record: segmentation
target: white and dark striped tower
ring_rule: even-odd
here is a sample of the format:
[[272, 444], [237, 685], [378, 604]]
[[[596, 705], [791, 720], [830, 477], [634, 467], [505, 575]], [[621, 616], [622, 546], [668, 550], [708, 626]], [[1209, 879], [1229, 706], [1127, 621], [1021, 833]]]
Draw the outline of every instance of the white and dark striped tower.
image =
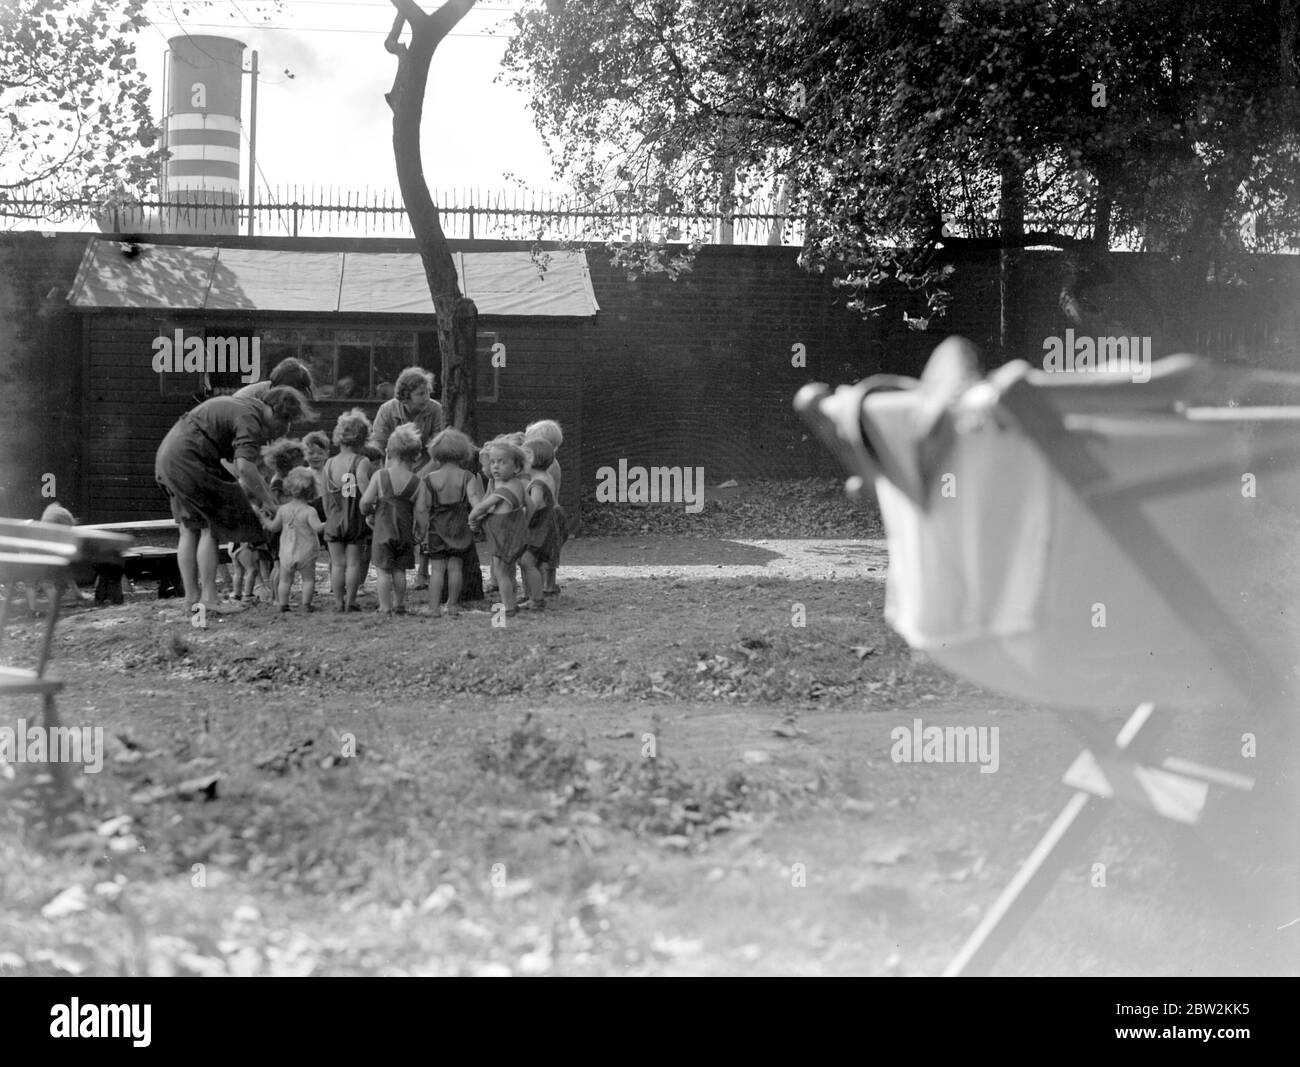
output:
[[244, 44], [224, 37], [182, 35], [170, 39], [165, 129], [169, 154], [163, 177], [163, 200], [188, 206], [165, 210], [167, 233], [237, 234], [239, 226], [241, 112]]

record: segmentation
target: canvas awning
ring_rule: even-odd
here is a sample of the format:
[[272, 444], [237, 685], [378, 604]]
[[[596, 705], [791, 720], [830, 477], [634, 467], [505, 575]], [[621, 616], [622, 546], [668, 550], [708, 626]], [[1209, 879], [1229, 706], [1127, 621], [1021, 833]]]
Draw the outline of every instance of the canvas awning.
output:
[[[435, 311], [418, 253], [321, 252], [138, 243], [127, 250], [119, 241], [92, 238], [68, 297], [72, 307], [87, 308], [370, 314], [433, 315]], [[599, 311], [583, 251], [552, 251], [544, 274], [527, 251], [453, 252], [462, 292], [476, 302], [480, 316], [589, 317]]]

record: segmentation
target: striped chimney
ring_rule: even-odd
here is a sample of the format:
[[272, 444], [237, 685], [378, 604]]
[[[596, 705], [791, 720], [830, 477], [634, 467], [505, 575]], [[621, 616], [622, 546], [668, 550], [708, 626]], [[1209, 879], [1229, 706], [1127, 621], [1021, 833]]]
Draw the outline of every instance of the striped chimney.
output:
[[163, 200], [202, 206], [169, 208], [168, 233], [237, 234], [239, 221], [237, 206], [240, 198], [240, 124], [244, 44], [224, 37], [183, 35], [169, 39], [167, 109], [165, 125], [169, 157], [165, 165]]

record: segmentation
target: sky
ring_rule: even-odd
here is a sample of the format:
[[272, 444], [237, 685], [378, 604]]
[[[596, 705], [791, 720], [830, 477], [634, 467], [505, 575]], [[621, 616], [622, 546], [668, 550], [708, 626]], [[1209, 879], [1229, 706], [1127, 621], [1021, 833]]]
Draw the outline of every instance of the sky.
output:
[[[150, 80], [155, 117], [162, 123], [165, 56], [170, 38], [182, 33], [231, 37], [246, 44], [245, 69], [249, 69], [252, 50], [258, 51], [257, 169], [259, 201], [268, 187], [332, 187], [336, 190], [390, 190], [395, 201], [397, 185], [391, 140], [391, 114], [383, 98], [391, 84], [397, 60], [382, 48], [395, 12], [388, 0], [283, 0], [278, 7], [255, 0], [216, 0], [206, 5], [178, 0], [149, 0], [146, 12], [152, 23], [137, 38], [137, 58]], [[496, 81], [511, 29], [510, 16], [525, 0], [493, 0], [475, 7], [440, 46], [431, 69], [421, 134], [425, 174], [431, 188], [501, 192], [516, 186], [506, 175], [512, 174], [530, 189], [559, 191], [543, 141], [532, 124], [526, 94]], [[249, 80], [246, 76], [243, 95], [242, 184], [247, 188]], [[435, 0], [421, 0], [426, 12], [437, 8]], [[70, 229], [94, 227], [72, 223]]]

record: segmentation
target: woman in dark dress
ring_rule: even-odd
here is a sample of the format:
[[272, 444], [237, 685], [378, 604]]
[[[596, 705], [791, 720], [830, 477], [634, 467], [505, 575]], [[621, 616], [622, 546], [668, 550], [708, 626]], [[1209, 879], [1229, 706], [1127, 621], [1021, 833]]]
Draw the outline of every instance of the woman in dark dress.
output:
[[[249, 498], [272, 515], [278, 506], [258, 467], [261, 446], [286, 434], [291, 423], [315, 418], [302, 392], [284, 385], [268, 390], [262, 399], [244, 396], [220, 396], [207, 400], [180, 418], [158, 448], [154, 476], [168, 496], [173, 516], [180, 530], [177, 557], [188, 609], [201, 602], [209, 612], [240, 610], [236, 605], [219, 606], [216, 590], [217, 544], [223, 541], [258, 541], [264, 535]], [[233, 479], [223, 463], [232, 464], [239, 480]]]
[[249, 384], [236, 391], [234, 395], [238, 397], [250, 397], [261, 400], [270, 389], [281, 386], [289, 386], [301, 392], [309, 403], [314, 401], [314, 384], [309, 368], [297, 358], [289, 357], [280, 361], [272, 371], [268, 379]]

